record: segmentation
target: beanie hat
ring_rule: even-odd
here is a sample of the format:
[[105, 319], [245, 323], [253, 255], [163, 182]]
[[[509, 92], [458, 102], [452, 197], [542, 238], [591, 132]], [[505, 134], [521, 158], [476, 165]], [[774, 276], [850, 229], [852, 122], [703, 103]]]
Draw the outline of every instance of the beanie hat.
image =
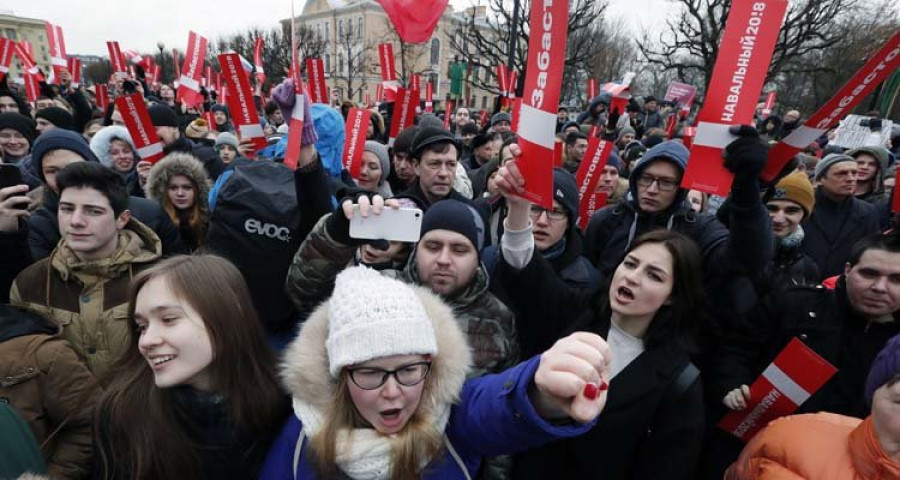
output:
[[769, 200], [786, 200], [796, 203], [804, 209], [804, 218], [808, 218], [814, 208], [815, 202], [813, 187], [805, 173], [801, 172], [793, 172], [783, 178], [776, 184], [773, 195]]
[[883, 348], [876, 357], [869, 371], [869, 374], [865, 386], [865, 396], [869, 404], [871, 405], [874, 394], [880, 387], [892, 381], [900, 372], [900, 334], [888, 340]]
[[553, 173], [553, 186], [554, 192], [553, 199], [556, 201], [565, 209], [570, 221], [570, 226], [573, 225], [578, 216], [578, 190], [576, 184], [576, 180], [572, 174], [561, 168], [554, 168]]
[[209, 126], [205, 119], [201, 118], [197, 118], [188, 125], [185, 129], [185, 134], [187, 137], [196, 139], [205, 138], [210, 131]]
[[648, 150], [640, 141], [635, 140], [630, 143], [625, 147], [624, 154], [624, 160], [629, 163], [634, 160], [640, 160]]
[[430, 127], [435, 128], [443, 128], [443, 121], [436, 116], [432, 113], [427, 113], [420, 116], [418, 124], [417, 124], [419, 128], [426, 128]]
[[437, 343], [432, 323], [416, 293], [410, 285], [384, 276], [374, 270], [364, 267], [350, 267], [336, 277], [333, 293], [328, 302], [328, 333], [326, 344], [330, 372], [333, 378], [338, 378], [343, 368], [370, 360], [396, 355], [410, 355], [414, 354], [433, 355], [438, 353]]
[[33, 121], [29, 118], [19, 113], [11, 112], [7, 112], [3, 113], [0, 113], [0, 129], [6, 129], [6, 128], [15, 130], [25, 137], [28, 140], [29, 144], [33, 146], [36, 135], [35, 127]]
[[239, 144], [237, 137], [233, 134], [229, 132], [222, 132], [217, 135], [215, 143], [215, 147], [226, 145], [232, 146], [236, 150], [238, 150]]
[[886, 148], [878, 146], [863, 146], [847, 152], [846, 154], [851, 157], [856, 158], [857, 155], [863, 153], [867, 154], [875, 158], [878, 163], [880, 171], [884, 172], [887, 168], [889, 163], [889, 152]]
[[465, 236], [479, 253], [483, 245], [485, 230], [483, 219], [469, 204], [453, 199], [445, 199], [437, 202], [427, 209], [423, 217], [421, 231], [421, 236], [423, 237], [429, 232], [437, 229], [452, 231]]
[[491, 118], [491, 127], [495, 126], [498, 122], [505, 121], [511, 124], [511, 117], [509, 113], [503, 112], [499, 112], [494, 114]]
[[423, 150], [428, 146], [438, 143], [450, 143], [455, 146], [458, 153], [460, 149], [455, 137], [448, 131], [441, 128], [433, 128], [429, 127], [420, 129], [414, 138], [410, 154], [414, 158], [419, 159]]
[[99, 162], [86, 141], [82, 136], [72, 131], [66, 130], [61, 128], [57, 128], [46, 132], [40, 135], [35, 142], [32, 151], [32, 160], [39, 177], [42, 182], [46, 182], [42, 169], [43, 158], [48, 153], [55, 150], [68, 150], [74, 152], [80, 156], [86, 161]]
[[153, 105], [148, 108], [149, 115], [154, 126], [159, 127], [165, 126], [178, 128], [179, 125], [175, 111], [170, 107], [163, 105]]
[[409, 154], [414, 139], [420, 128], [415, 126], [411, 126], [401, 131], [396, 137], [392, 147], [393, 154], [402, 153]]
[[71, 113], [62, 108], [54, 106], [50, 106], [37, 111], [34, 118], [43, 118], [55, 126], [61, 128], [72, 131], [76, 131], [75, 120]]
[[636, 132], [633, 127], [627, 126], [621, 129], [618, 134], [616, 139], [616, 143], [617, 143], [622, 140], [623, 137], [627, 134], [637, 135], [636, 134]]
[[214, 104], [210, 109], [210, 111], [215, 112], [219, 112], [219, 111], [223, 112], [226, 116], [226, 118], [230, 118], [230, 114], [226, 106], [224, 105], [218, 104]]
[[379, 185], [383, 184], [390, 172], [390, 160], [387, 148], [386, 146], [376, 141], [369, 140], [364, 143], [364, 151], [372, 153], [379, 159], [382, 172], [381, 179]]
[[621, 160], [614, 147], [609, 156], [606, 165], [613, 166], [621, 173], [623, 169], [623, 165]]
[[814, 172], [814, 179], [817, 180], [826, 175], [828, 170], [835, 164], [843, 162], [850, 162], [857, 163], [854, 158], [844, 154], [830, 153], [817, 163]]

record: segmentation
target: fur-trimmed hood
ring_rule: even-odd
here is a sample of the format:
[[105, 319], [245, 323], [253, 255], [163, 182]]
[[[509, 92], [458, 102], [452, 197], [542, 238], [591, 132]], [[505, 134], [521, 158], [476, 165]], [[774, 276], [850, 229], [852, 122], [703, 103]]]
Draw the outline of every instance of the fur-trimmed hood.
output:
[[173, 152], [166, 156], [153, 166], [147, 179], [146, 192], [148, 197], [156, 201], [161, 205], [165, 205], [168, 183], [175, 175], [182, 175], [192, 180], [197, 186], [196, 200], [202, 214], [209, 216], [209, 207], [208, 198], [212, 183], [202, 163], [189, 153]]
[[108, 126], [99, 130], [92, 138], [90, 142], [90, 149], [103, 165], [109, 168], [113, 168], [112, 160], [109, 154], [109, 147], [112, 140], [117, 139], [126, 141], [130, 146], [135, 155], [135, 166], [139, 159], [136, 153], [136, 148], [128, 131], [125, 127], [117, 126]]
[[[465, 336], [455, 320], [451, 309], [425, 287], [413, 287], [432, 323], [439, 351], [432, 358], [432, 368], [428, 377], [420, 406], [427, 419], [433, 419], [458, 399], [472, 361], [470, 350]], [[324, 414], [331, 402], [333, 392], [337, 386], [337, 380], [330, 375], [326, 345], [328, 333], [329, 309], [328, 302], [323, 302], [311, 315], [304, 324], [298, 336], [286, 349], [281, 369], [282, 382], [294, 399], [304, 403]]]

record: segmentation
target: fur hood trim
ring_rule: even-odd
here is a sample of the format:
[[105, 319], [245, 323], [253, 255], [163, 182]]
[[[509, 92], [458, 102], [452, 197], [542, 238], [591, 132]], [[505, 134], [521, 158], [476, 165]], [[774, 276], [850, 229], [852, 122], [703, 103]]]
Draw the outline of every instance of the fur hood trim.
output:
[[[458, 400], [472, 361], [470, 350], [465, 336], [455, 319], [451, 309], [425, 287], [414, 287], [415, 291], [433, 325], [438, 351], [432, 358], [432, 368], [428, 377], [420, 406], [424, 411], [426, 419], [435, 420], [452, 404]], [[286, 349], [281, 369], [283, 383], [292, 397], [316, 410], [323, 416], [331, 402], [333, 393], [337, 386], [337, 380], [330, 375], [326, 345], [328, 330], [328, 302], [323, 302], [312, 314], [304, 324], [298, 336]]]
[[202, 212], [208, 213], [208, 198], [212, 183], [202, 163], [189, 153], [174, 152], [167, 155], [153, 166], [147, 179], [146, 190], [148, 197], [156, 201], [161, 205], [165, 205], [168, 183], [175, 175], [183, 175], [190, 179], [196, 184], [198, 189], [196, 199]]
[[136, 152], [136, 148], [127, 129], [120, 126], [108, 126], [99, 130], [92, 138], [90, 142], [90, 149], [105, 167], [112, 168], [112, 160], [109, 154], [109, 147], [112, 140], [117, 139], [126, 141], [134, 152], [135, 160], [135, 166], [140, 160]]

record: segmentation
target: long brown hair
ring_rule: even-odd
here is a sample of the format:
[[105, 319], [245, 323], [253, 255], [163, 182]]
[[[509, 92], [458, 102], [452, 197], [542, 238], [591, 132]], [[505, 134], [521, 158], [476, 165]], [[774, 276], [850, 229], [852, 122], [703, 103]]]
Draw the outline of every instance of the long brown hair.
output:
[[212, 384], [224, 399], [228, 418], [238, 438], [261, 442], [264, 447], [278, 430], [288, 410], [287, 398], [280, 390], [275, 371], [276, 359], [265, 342], [262, 325], [254, 309], [245, 283], [239, 271], [225, 259], [212, 255], [173, 256], [137, 275], [132, 283], [129, 310], [130, 349], [114, 365], [108, 374], [109, 386], [100, 401], [95, 418], [95, 432], [100, 478], [197, 478], [202, 476], [198, 457], [179, 419], [189, 418], [192, 412], [181, 411], [176, 405], [172, 390], [156, 388], [152, 371], [138, 349], [139, 334], [134, 318], [135, 298], [144, 285], [154, 278], [164, 278], [172, 290], [199, 314], [209, 335], [213, 350], [213, 361], [208, 368]]
[[[415, 480], [423, 477], [422, 465], [426, 465], [443, 450], [443, 433], [437, 429], [430, 418], [424, 412], [420, 405], [399, 434], [392, 436], [391, 441], [392, 450], [391, 459], [391, 480]], [[337, 387], [334, 391], [322, 428], [310, 438], [309, 450], [315, 467], [320, 478], [336, 478], [338, 471], [336, 463], [337, 443], [338, 434], [343, 430], [371, 427], [358, 412], [350, 396], [348, 381], [349, 374], [344, 370], [339, 378]], [[429, 387], [433, 376], [429, 376], [426, 380], [425, 390]], [[422, 402], [427, 397], [426, 392], [422, 391]]]
[[207, 229], [209, 222], [209, 217], [200, 207], [201, 202], [198, 197], [201, 195], [200, 187], [194, 179], [188, 176], [180, 174], [175, 174], [169, 180], [170, 183], [177, 176], [182, 176], [188, 179], [191, 183], [195, 193], [193, 205], [189, 209], [186, 214], [181, 214], [172, 203], [168, 195], [168, 182], [165, 186], [165, 194], [163, 198], [163, 207], [176, 227], [180, 227], [183, 220], [186, 218], [189, 226], [194, 233], [199, 246], [205, 243]]

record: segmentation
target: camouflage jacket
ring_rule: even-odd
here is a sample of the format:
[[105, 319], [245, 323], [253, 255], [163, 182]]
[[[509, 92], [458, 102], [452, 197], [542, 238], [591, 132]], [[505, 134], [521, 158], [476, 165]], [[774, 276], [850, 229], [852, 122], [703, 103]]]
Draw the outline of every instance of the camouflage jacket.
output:
[[[474, 364], [469, 377], [499, 372], [516, 364], [520, 360], [514, 313], [488, 290], [488, 277], [485, 267], [481, 265], [478, 272], [464, 291], [450, 298], [442, 298], [453, 310], [456, 319], [467, 336], [473, 354]], [[295, 255], [288, 272], [286, 287], [288, 295], [301, 311], [308, 313], [331, 295], [337, 274], [345, 268], [353, 257], [356, 247], [340, 244], [330, 237], [325, 229], [326, 215], [318, 222]], [[384, 270], [382, 274], [416, 285], [420, 285], [413, 251], [404, 270]]]

